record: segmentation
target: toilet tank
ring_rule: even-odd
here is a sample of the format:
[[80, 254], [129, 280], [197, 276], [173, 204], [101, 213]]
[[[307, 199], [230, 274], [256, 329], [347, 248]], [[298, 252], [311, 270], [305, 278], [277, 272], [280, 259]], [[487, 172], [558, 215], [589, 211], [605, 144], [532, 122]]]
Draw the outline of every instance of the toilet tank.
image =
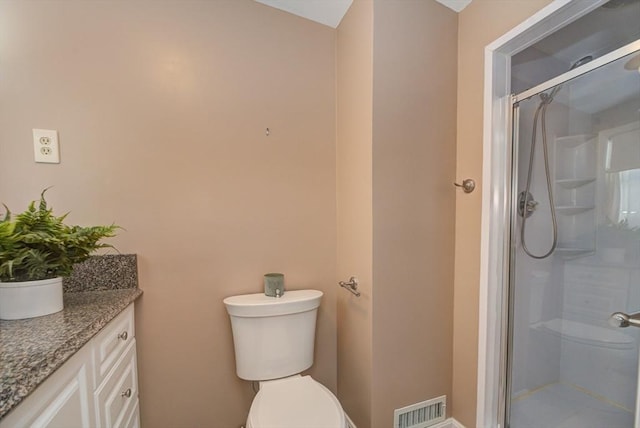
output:
[[242, 379], [254, 381], [276, 379], [300, 373], [313, 365], [313, 361], [317, 312], [323, 292], [315, 290], [296, 290], [287, 292], [280, 298], [266, 296], [262, 293], [234, 296], [224, 299], [224, 303], [230, 316], [234, 343], [237, 375]]

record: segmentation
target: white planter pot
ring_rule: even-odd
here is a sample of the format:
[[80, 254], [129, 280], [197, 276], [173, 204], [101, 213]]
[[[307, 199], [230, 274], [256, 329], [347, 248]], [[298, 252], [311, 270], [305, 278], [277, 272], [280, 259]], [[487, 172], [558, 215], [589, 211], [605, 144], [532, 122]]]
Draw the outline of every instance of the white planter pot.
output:
[[16, 282], [0, 282], [0, 319], [7, 320], [12, 320], [30, 318], [46, 315], [63, 310], [63, 300], [62, 277], [56, 278], [36, 281]]

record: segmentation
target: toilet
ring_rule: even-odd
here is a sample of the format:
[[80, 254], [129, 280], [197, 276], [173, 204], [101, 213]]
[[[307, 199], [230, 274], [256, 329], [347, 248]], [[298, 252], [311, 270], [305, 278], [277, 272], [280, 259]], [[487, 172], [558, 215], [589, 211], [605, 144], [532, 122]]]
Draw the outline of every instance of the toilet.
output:
[[224, 303], [231, 320], [234, 343], [237, 375], [242, 379], [250, 381], [259, 381], [259, 390], [252, 403], [245, 428], [347, 428], [345, 414], [338, 400], [331, 391], [308, 375], [302, 376], [301, 372], [313, 366], [316, 318], [323, 292], [315, 290], [296, 290], [286, 292], [281, 298], [269, 297], [261, 293], [226, 297]]

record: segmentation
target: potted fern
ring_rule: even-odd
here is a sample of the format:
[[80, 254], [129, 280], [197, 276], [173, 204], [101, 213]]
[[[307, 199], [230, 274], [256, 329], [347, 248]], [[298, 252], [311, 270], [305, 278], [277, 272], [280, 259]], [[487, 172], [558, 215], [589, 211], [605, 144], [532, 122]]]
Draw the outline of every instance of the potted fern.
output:
[[66, 225], [64, 221], [67, 215], [55, 216], [45, 200], [46, 188], [42, 193], [39, 201], [33, 201], [23, 213], [13, 216], [6, 205], [4, 218], [0, 220], [0, 319], [21, 319], [35, 317], [57, 312], [63, 309], [62, 287], [62, 278], [71, 275], [74, 264], [84, 261], [96, 250], [112, 246], [100, 242], [104, 238], [115, 236], [117, 225], [84, 227]]

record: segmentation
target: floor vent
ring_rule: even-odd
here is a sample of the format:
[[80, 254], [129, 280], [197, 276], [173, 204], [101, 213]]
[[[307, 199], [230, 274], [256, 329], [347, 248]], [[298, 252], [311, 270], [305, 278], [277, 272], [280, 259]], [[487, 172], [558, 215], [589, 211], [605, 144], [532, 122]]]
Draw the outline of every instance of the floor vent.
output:
[[394, 410], [394, 428], [425, 428], [445, 420], [446, 414], [446, 395], [436, 398]]

